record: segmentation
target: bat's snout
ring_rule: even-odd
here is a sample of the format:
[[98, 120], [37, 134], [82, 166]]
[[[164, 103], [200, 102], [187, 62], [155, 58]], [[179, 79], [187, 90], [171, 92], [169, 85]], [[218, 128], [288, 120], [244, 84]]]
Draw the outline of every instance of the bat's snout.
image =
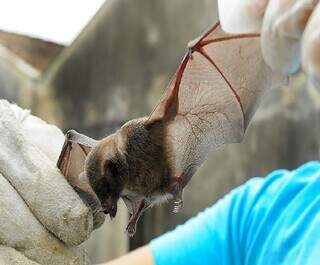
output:
[[112, 200], [108, 199], [102, 204], [102, 206], [104, 210], [104, 212], [107, 216], [108, 213], [112, 219], [113, 218], [116, 216], [117, 210], [117, 201]]

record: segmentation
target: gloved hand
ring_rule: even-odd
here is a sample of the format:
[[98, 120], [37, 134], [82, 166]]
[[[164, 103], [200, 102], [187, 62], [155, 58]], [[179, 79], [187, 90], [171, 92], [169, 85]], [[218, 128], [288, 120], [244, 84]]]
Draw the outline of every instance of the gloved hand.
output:
[[65, 138], [61, 131], [54, 126], [48, 124], [16, 106], [11, 105], [6, 101], [0, 99], [0, 246], [0, 264], [28, 264], [26, 258], [30, 259], [30, 264], [38, 263], [43, 264], [87, 264], [88, 260], [83, 248], [79, 245], [88, 238], [92, 230], [92, 214], [60, 173], [55, 165]]
[[252, 32], [261, 30], [261, 45], [264, 58], [267, 63], [274, 69], [286, 74], [291, 74], [297, 71], [302, 63], [304, 69], [318, 89], [320, 89], [320, 0], [218, 0], [219, 4], [219, 14], [223, 29], [228, 32], [237, 33]]

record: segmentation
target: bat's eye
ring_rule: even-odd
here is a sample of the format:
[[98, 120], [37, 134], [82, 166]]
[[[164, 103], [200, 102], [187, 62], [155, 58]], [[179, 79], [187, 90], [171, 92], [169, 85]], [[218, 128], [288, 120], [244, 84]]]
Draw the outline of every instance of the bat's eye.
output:
[[113, 161], [108, 161], [107, 163], [106, 161], [105, 168], [105, 175], [110, 177], [111, 178], [115, 178], [119, 176], [119, 171], [117, 163]]

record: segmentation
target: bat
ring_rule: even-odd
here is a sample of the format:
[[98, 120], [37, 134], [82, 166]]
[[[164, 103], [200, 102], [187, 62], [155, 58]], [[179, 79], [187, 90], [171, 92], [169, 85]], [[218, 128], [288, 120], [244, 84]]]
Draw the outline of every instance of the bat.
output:
[[[286, 83], [286, 77], [273, 72], [264, 62], [260, 51], [259, 34], [225, 34], [218, 22], [205, 34], [188, 44], [188, 50], [172, 79], [163, 97], [150, 115], [129, 121], [114, 133], [98, 141], [89, 138], [74, 131], [71, 131], [65, 145], [77, 146], [78, 151], [62, 150], [58, 165], [64, 174], [76, 167], [73, 178], [85, 178], [92, 188], [89, 193], [95, 193], [101, 204], [101, 210], [113, 218], [117, 211], [117, 203], [120, 198], [124, 201], [131, 215], [126, 229], [129, 235], [134, 235], [139, 218], [144, 211], [156, 204], [170, 199], [174, 200], [174, 212], [180, 211], [183, 204], [183, 189], [207, 156], [209, 151], [227, 143], [236, 143], [242, 140], [247, 127], [264, 93], [271, 88], [280, 86]], [[80, 163], [81, 169], [69, 164]], [[81, 157], [75, 153], [82, 151]]]

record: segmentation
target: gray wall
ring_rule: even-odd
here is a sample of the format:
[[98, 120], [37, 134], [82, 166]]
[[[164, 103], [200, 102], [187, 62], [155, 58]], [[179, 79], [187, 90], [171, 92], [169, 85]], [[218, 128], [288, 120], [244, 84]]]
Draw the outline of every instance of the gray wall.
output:
[[148, 114], [163, 92], [186, 50], [187, 42], [200, 34], [216, 20], [215, 0], [164, 0], [160, 1], [152, 0], [109, 0], [78, 38], [72, 46], [66, 49], [46, 73], [46, 81], [43, 85], [52, 87], [50, 98], [56, 101], [60, 108], [53, 110], [55, 117], [59, 116], [61, 123], [73, 124], [87, 126], [106, 123], [112, 121], [125, 120]]
[[[216, 5], [214, 0], [109, 0], [71, 46], [65, 49], [46, 72], [34, 91], [31, 105], [36, 113], [47, 120], [57, 123], [64, 129], [74, 128], [94, 137], [101, 137], [111, 132], [126, 120], [148, 114], [163, 92], [186, 49], [187, 42], [199, 35], [216, 20]], [[308, 86], [303, 75], [293, 77], [292, 86], [271, 92], [266, 98], [262, 107], [249, 128], [243, 143], [224, 147], [214, 152], [192, 180], [185, 193], [185, 208], [178, 214], [171, 213], [170, 205], [160, 206], [146, 213], [139, 224], [137, 233], [131, 241], [131, 249], [139, 246], [152, 238], [170, 229], [211, 204], [234, 187], [244, 182], [252, 176], [263, 176], [268, 172], [280, 167], [293, 168], [308, 160], [319, 158], [320, 142], [318, 138], [320, 97], [313, 89]], [[124, 234], [126, 214], [118, 222], [114, 234], [108, 222], [102, 230], [98, 230], [94, 235], [100, 239], [90, 243], [95, 262], [123, 253], [126, 247]], [[115, 244], [119, 247], [116, 251], [110, 246]]]

